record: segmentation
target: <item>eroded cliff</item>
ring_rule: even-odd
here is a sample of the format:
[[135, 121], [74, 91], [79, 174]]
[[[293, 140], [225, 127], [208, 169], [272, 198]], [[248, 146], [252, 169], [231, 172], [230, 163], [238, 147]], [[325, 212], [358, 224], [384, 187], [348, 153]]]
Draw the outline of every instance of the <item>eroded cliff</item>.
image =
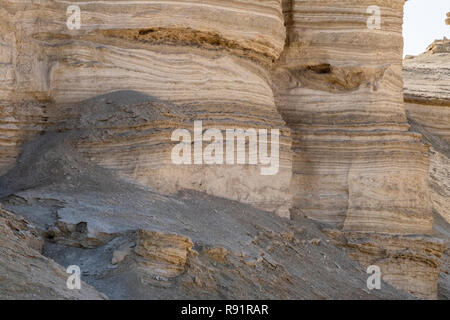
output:
[[[444, 297], [448, 282], [440, 271], [442, 254], [446, 249], [445, 232], [433, 230], [433, 209], [446, 218], [448, 206], [448, 163], [443, 152], [429, 149], [427, 132], [446, 140], [445, 97], [448, 73], [435, 66], [426, 75], [440, 78], [424, 85], [415, 68], [405, 89], [408, 106], [405, 113], [402, 73], [402, 0], [341, 1], [257, 0], [158, 1], [80, 2], [82, 27], [71, 31], [67, 26], [67, 4], [50, 0], [24, 1], [0, 0], [0, 153], [0, 198], [11, 220], [14, 214], [24, 216], [33, 228], [36, 241], [43, 243], [33, 255], [45, 256], [64, 266], [72, 264], [81, 265], [85, 281], [110, 298], [354, 298], [411, 298], [405, 290], [420, 298], [436, 298], [439, 292]], [[201, 133], [213, 128], [223, 135], [227, 128], [279, 130], [279, 167], [275, 175], [260, 175], [262, 164], [175, 164], [170, 156], [174, 146], [171, 136], [175, 129], [193, 130], [194, 121], [202, 121]], [[365, 266], [380, 265], [384, 281], [382, 290], [367, 292]], [[445, 44], [435, 43], [433, 63], [440, 65], [449, 62]], [[4, 268], [11, 276], [11, 282], [0, 282], [0, 288], [19, 286], [24, 275]], [[368, 26], [373, 5], [381, 11], [380, 27]], [[50, 280], [39, 285], [50, 288], [54, 274], [48, 270], [39, 270]], [[93, 290], [82, 294], [86, 298], [103, 297]], [[8, 252], [9, 241], [0, 245], [0, 255]], [[193, 160], [204, 150], [193, 147], [191, 156]], [[419, 106], [424, 100], [433, 106], [425, 112]], [[443, 271], [448, 270], [448, 255], [443, 255]], [[244, 149], [252, 157], [249, 139]], [[71, 298], [66, 292], [57, 292], [60, 297]], [[189, 145], [199, 142], [194, 136]]]
[[[145, 119], [145, 126], [135, 127], [132, 119], [122, 122], [119, 128], [101, 127], [112, 131], [110, 137], [100, 142], [84, 143], [80, 148], [93, 161], [116, 171], [126, 178], [167, 193], [187, 188], [237, 200], [287, 216], [290, 205], [289, 185], [291, 174], [290, 133], [276, 109], [270, 83], [269, 67], [279, 56], [284, 46], [285, 34], [280, 2], [276, 0], [256, 1], [212, 1], [182, 3], [171, 1], [123, 2], [111, 4], [106, 2], [79, 3], [82, 14], [82, 27], [78, 30], [69, 30], [66, 25], [67, 4], [53, 1], [19, 2], [3, 0], [1, 10], [1, 72], [6, 75], [1, 90], [4, 150], [2, 160], [3, 172], [11, 167], [19, 151], [21, 142], [41, 129], [40, 122], [53, 123], [67, 119], [67, 114], [76, 114], [76, 110], [72, 112], [72, 104], [115, 90], [136, 90], [163, 101], [159, 105], [176, 103], [182, 115], [169, 121]], [[260, 176], [260, 166], [237, 165], [221, 166], [175, 166], [171, 160], [171, 133], [177, 128], [193, 128], [193, 120], [202, 121], [204, 130], [211, 128], [222, 130], [229, 128], [280, 130], [280, 158], [277, 176]], [[46, 102], [36, 105], [35, 111], [23, 107], [25, 101], [37, 100]], [[108, 117], [120, 106], [113, 105], [109, 110], [95, 110], [106, 112], [102, 116]], [[101, 122], [92, 120], [91, 126], [101, 126]], [[139, 109], [147, 110], [150, 106], [135, 105]]]
[[408, 57], [404, 62], [404, 73], [406, 113], [414, 131], [421, 133], [425, 142], [430, 145], [430, 157], [429, 180], [431, 188], [431, 199], [433, 211], [436, 217], [435, 232], [440, 237], [446, 240], [447, 248], [443, 257], [442, 271], [439, 283], [439, 293], [442, 298], [449, 299], [449, 255], [448, 248], [449, 242], [450, 202], [450, 71], [450, 40], [437, 40], [430, 45], [425, 53], [415, 57]]

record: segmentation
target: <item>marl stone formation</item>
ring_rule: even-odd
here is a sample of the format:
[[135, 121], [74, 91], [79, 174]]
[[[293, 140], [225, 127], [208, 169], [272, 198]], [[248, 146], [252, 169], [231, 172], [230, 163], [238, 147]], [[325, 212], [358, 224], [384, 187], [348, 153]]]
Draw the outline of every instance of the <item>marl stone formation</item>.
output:
[[[448, 260], [449, 185], [449, 40], [436, 41], [424, 55], [402, 61], [403, 0], [302, 0], [108, 1], [0, 0], [0, 202], [4, 208], [0, 217], [5, 230], [0, 243], [0, 288], [6, 298], [201, 298], [342, 299], [449, 298]], [[207, 143], [193, 134], [188, 143], [190, 159], [200, 159], [200, 163], [174, 164], [171, 154], [176, 143], [171, 136], [176, 129], [194, 130], [194, 123], [202, 122], [201, 134], [213, 129], [228, 142], [235, 140], [225, 134], [227, 129], [280, 131], [279, 144], [272, 135], [257, 139], [268, 143], [268, 152], [279, 146], [279, 163], [275, 175], [261, 175], [266, 163], [249, 163], [250, 159], [259, 159], [262, 149], [252, 150], [250, 140], [244, 146], [247, 163], [203, 163]], [[64, 290], [62, 266], [82, 264], [85, 290], [75, 294]], [[365, 268], [377, 264], [382, 271], [383, 290], [367, 291]], [[69, 4], [80, 7], [80, 29], [68, 28]], [[18, 245], [11, 269], [9, 245]], [[45, 288], [40, 297], [25, 288]], [[40, 281], [25, 270], [44, 275]], [[37, 258], [40, 264], [29, 268]]]
[[424, 53], [415, 57], [408, 57], [404, 62], [404, 89], [407, 117], [414, 130], [421, 133], [426, 143], [430, 145], [430, 156], [429, 181], [431, 188], [431, 201], [434, 214], [436, 218], [434, 228], [436, 234], [446, 240], [447, 245], [445, 253], [442, 259], [442, 270], [439, 282], [439, 293], [440, 297], [448, 299], [450, 295], [449, 274], [449, 240], [448, 225], [450, 221], [450, 40], [445, 39], [433, 42]]

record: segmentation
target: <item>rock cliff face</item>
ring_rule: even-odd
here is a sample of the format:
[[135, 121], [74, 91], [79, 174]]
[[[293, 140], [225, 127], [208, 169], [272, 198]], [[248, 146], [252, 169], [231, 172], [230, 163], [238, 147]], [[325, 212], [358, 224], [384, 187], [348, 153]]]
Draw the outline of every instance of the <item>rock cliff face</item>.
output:
[[0, 299], [96, 299], [104, 299], [105, 297], [90, 286], [83, 283], [82, 290], [69, 290], [66, 285], [68, 275], [63, 268], [52, 260], [41, 255], [41, 253], [44, 242], [37, 229], [25, 219], [16, 217], [11, 213], [0, 208], [0, 288]]
[[[33, 232], [19, 250], [33, 250], [36, 258], [44, 255], [62, 265], [83, 264], [85, 281], [112, 298], [411, 298], [403, 289], [422, 299], [447, 296], [448, 282], [442, 273], [438, 289], [442, 255], [446, 248], [445, 225], [433, 223], [433, 210], [448, 219], [449, 174], [446, 150], [450, 136], [448, 116], [448, 42], [436, 42], [427, 54], [406, 61], [405, 107], [402, 74], [402, 22], [403, 0], [350, 0], [340, 1], [306, 0], [250, 0], [78, 2], [81, 12], [81, 29], [71, 30], [67, 27], [67, 4], [50, 0], [28, 1], [0, 0], [0, 201], [8, 211], [3, 226], [23, 215]], [[194, 121], [202, 121], [201, 133], [214, 128], [229, 141], [225, 129], [279, 129], [279, 169], [275, 175], [261, 175], [262, 164], [208, 164], [176, 165], [171, 158], [173, 130], [185, 129], [194, 134]], [[363, 268], [374, 264], [381, 267], [384, 290], [367, 293]], [[3, 267], [8, 258], [8, 246], [0, 246], [0, 269], [11, 275], [9, 283], [0, 282], [0, 288], [19, 288], [24, 275]], [[61, 274], [44, 267], [57, 263], [44, 257], [37, 272], [45, 274], [44, 288], [61, 282]], [[205, 151], [194, 146], [203, 139], [193, 136], [189, 155], [193, 160]], [[60, 288], [56, 293], [48, 289], [49, 297], [76, 298]], [[81, 297], [96, 298], [103, 296], [90, 287]], [[249, 158], [256, 155], [249, 141], [244, 144]], [[268, 151], [277, 144], [273, 137], [259, 138], [269, 142]], [[444, 253], [442, 270], [448, 270], [448, 255]], [[8, 231], [5, 239], [15, 242], [13, 233]], [[29, 257], [17, 259], [27, 265]], [[429, 141], [438, 143], [429, 151]], [[375, 16], [380, 8], [379, 27]], [[4, 297], [14, 298], [13, 290]]]
[[[420, 134], [410, 131], [404, 108], [402, 73], [402, 32], [403, 1], [301, 1], [294, 0], [283, 2], [287, 29], [287, 45], [274, 69], [274, 92], [277, 105], [293, 135], [293, 196], [295, 208], [306, 216], [340, 230], [341, 245], [350, 248], [350, 254], [364, 265], [376, 264], [380, 266], [385, 280], [397, 287], [406, 289], [423, 298], [436, 298], [441, 255], [444, 248], [438, 239], [423, 240], [411, 234], [431, 234], [433, 222], [428, 181], [429, 156], [427, 146], [422, 142]], [[368, 26], [369, 14], [365, 14], [369, 5], [378, 5], [381, 13], [380, 29]], [[429, 246], [436, 248], [431, 255], [427, 250]]]
[[450, 143], [450, 129], [448, 123], [450, 116], [450, 62], [449, 58], [450, 52], [450, 40], [445, 39], [436, 41], [430, 45], [426, 52], [416, 57], [408, 57], [404, 63], [405, 97], [408, 118], [416, 121], [431, 134], [438, 137], [448, 144]]
[[405, 80], [405, 99], [408, 118], [432, 147], [430, 173], [432, 188], [432, 194], [433, 208], [450, 223], [450, 162], [449, 158], [450, 150], [450, 40], [443, 39], [432, 43], [426, 52], [416, 57], [405, 60], [404, 76]]
[[416, 57], [408, 57], [404, 62], [405, 101], [408, 119], [414, 130], [421, 133], [424, 139], [430, 146], [430, 160], [429, 178], [431, 189], [431, 197], [433, 210], [438, 222], [435, 226], [435, 231], [439, 236], [447, 241], [447, 248], [443, 257], [442, 273], [439, 283], [439, 295], [443, 298], [449, 299], [449, 256], [448, 247], [449, 243], [450, 203], [450, 40], [445, 39], [436, 41], [430, 45], [426, 52]]
[[[275, 95], [279, 109], [293, 133], [293, 166], [294, 204], [309, 217], [338, 226], [350, 231], [372, 231], [399, 233], [427, 233], [431, 231], [432, 222], [427, 181], [428, 164], [427, 149], [417, 134], [409, 132], [404, 109], [402, 91], [402, 38], [401, 33], [403, 1], [348, 1], [341, 3], [318, 1], [286, 1], [285, 6], [288, 34], [288, 44], [275, 69]], [[381, 30], [368, 29], [366, 9], [372, 4], [378, 4], [383, 12]]]
[[[174, 192], [182, 188], [193, 189], [254, 204], [258, 207], [287, 215], [290, 206], [289, 185], [291, 175], [290, 134], [276, 109], [270, 83], [269, 67], [282, 51], [285, 38], [285, 30], [279, 1], [233, 1], [215, 0], [199, 3], [147, 1], [140, 4], [123, 2], [112, 5], [106, 2], [80, 3], [82, 26], [79, 30], [68, 30], [67, 25], [66, 4], [48, 0], [35, 3], [5, 1], [1, 8], [2, 22], [1, 48], [2, 73], [7, 75], [2, 84], [0, 99], [4, 100], [2, 114], [6, 122], [2, 131], [6, 147], [1, 166], [7, 170], [17, 155], [17, 146], [32, 133], [40, 130], [39, 121], [57, 122], [67, 115], [67, 103], [73, 103], [116, 90], [133, 89], [167, 102], [166, 110], [172, 102], [178, 105], [181, 117], [173, 119], [142, 119], [138, 128], [123, 121], [119, 128], [97, 122], [90, 124], [112, 132], [107, 140], [82, 144], [79, 148], [94, 161], [132, 180], [165, 192]], [[213, 127], [223, 131], [228, 128], [281, 129], [279, 170], [276, 176], [260, 176], [260, 165], [174, 166], [171, 161], [171, 132], [177, 128], [193, 128], [193, 120], [203, 120], [203, 130]], [[37, 119], [31, 119], [21, 105], [10, 102], [38, 99], [47, 102], [31, 114]], [[135, 108], [145, 110], [151, 106], [139, 103]], [[121, 106], [113, 105], [108, 110], [112, 112]], [[46, 108], [52, 109], [48, 114], [49, 120], [45, 116]], [[161, 103], [154, 110], [164, 110]]]

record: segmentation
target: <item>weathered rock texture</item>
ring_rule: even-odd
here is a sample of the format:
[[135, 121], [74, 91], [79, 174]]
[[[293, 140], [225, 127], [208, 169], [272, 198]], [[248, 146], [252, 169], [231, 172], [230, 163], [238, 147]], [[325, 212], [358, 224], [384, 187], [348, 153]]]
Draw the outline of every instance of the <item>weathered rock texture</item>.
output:
[[445, 241], [431, 236], [400, 235], [348, 232], [324, 231], [335, 240], [335, 244], [344, 247], [349, 256], [366, 266], [375, 265], [379, 266], [384, 274], [383, 279], [395, 287], [404, 289], [416, 296], [425, 299], [436, 298], [438, 295], [438, 281], [441, 269], [441, 257], [446, 248]]
[[441, 258], [441, 269], [439, 277], [438, 286], [438, 298], [444, 300], [450, 300], [450, 225], [440, 214], [435, 211], [434, 214], [435, 220], [434, 229], [434, 233], [439, 237], [445, 240], [446, 244], [446, 249], [443, 254]]
[[[196, 192], [181, 192], [175, 195], [163, 195], [119, 179], [111, 172], [86, 160], [73, 146], [72, 139], [78, 139], [72, 132], [48, 132], [25, 146], [17, 166], [0, 179], [0, 196], [4, 208], [28, 219], [45, 239], [43, 253], [63, 266], [80, 265], [83, 280], [112, 299], [408, 299], [413, 297], [382, 282], [382, 290], [369, 291], [366, 286], [367, 273], [340, 249], [332, 245], [324, 234], [308, 219], [288, 220], [241, 203]], [[8, 261], [0, 259], [0, 270]], [[6, 284], [0, 280], [0, 293]], [[0, 244], [0, 256], [4, 249]], [[20, 281], [20, 275], [14, 279]]]
[[[402, 73], [402, 22], [404, 1], [315, 1], [287, 0], [283, 2], [287, 31], [286, 47], [274, 69], [274, 91], [277, 105], [293, 136], [293, 175], [292, 182], [294, 205], [299, 212], [311, 218], [343, 231], [342, 236], [351, 242], [368, 242], [374, 251], [361, 249], [359, 254], [352, 254], [364, 265], [379, 263], [385, 280], [399, 288], [407, 289], [421, 297], [436, 298], [439, 262], [443, 247], [437, 245], [435, 255], [426, 254], [427, 245], [409, 235], [431, 233], [433, 222], [428, 181], [428, 147], [422, 142], [420, 134], [410, 132], [404, 108]], [[381, 29], [368, 28], [366, 8], [375, 4], [381, 9]], [[398, 253], [405, 249], [411, 253], [397, 260]], [[377, 255], [378, 251], [383, 252], [383, 258]], [[402, 236], [398, 242], [393, 239]]]
[[432, 191], [431, 196], [433, 207], [440, 215], [444, 217], [446, 221], [450, 223], [450, 152], [444, 153], [435, 150], [431, 150], [430, 180]]
[[[401, 33], [403, 0], [301, 0], [111, 1], [77, 2], [81, 9], [81, 30], [67, 29], [67, 3], [48, 0], [32, 1], [0, 0], [0, 200], [9, 210], [30, 220], [38, 231], [35, 242], [44, 242], [43, 254], [63, 265], [80, 264], [87, 282], [113, 298], [409, 298], [403, 289], [421, 298], [435, 298], [438, 294], [437, 284], [445, 242], [433, 237], [432, 205], [442, 212], [446, 210], [446, 193], [429, 195], [429, 149], [420, 133], [410, 130], [404, 105], [402, 73], [402, 40]], [[193, 129], [194, 121], [202, 120], [205, 129], [280, 129], [280, 171], [274, 176], [260, 175], [261, 165], [175, 165], [169, 156], [175, 143], [170, 138], [174, 129]], [[341, 247], [364, 267], [374, 263], [381, 267], [384, 280], [401, 291], [383, 282], [383, 291], [367, 292], [364, 270], [345, 256]], [[417, 108], [410, 113], [424, 119], [422, 127], [436, 135], [447, 136], [448, 127], [440, 116], [437, 122]], [[432, 179], [443, 191], [447, 187], [445, 158], [432, 156]], [[377, 5], [381, 10], [381, 30], [367, 27], [367, 7]], [[406, 86], [406, 91], [422, 91], [414, 105], [429, 99], [428, 92], [447, 86], [445, 78], [434, 87]], [[0, 260], [0, 264], [17, 284], [23, 276], [3, 267], [7, 258]], [[334, 243], [330, 242], [305, 216], [319, 222]], [[40, 284], [50, 290], [53, 273], [43, 267], [46, 281]], [[76, 297], [93, 298], [97, 293], [88, 291]], [[434, 49], [445, 54], [446, 46], [436, 44]], [[443, 106], [440, 92], [435, 104]], [[197, 190], [204, 193], [185, 192], [181, 189]], [[63, 290], [56, 294], [70, 298]], [[0, 256], [8, 250], [0, 246]]]
[[450, 40], [445, 39], [436, 41], [430, 45], [426, 52], [416, 57], [410, 57], [404, 61], [405, 97], [408, 118], [414, 120], [430, 133], [440, 138], [450, 144], [450, 128], [449, 124], [450, 114]]
[[63, 268], [52, 260], [41, 255], [44, 243], [43, 239], [38, 230], [34, 226], [24, 219], [16, 216], [0, 207], [0, 299], [103, 299], [106, 297], [84, 282], [81, 290], [71, 290], [67, 288], [66, 283], [68, 275]]
[[432, 147], [431, 153], [430, 178], [433, 191], [431, 195], [434, 209], [450, 223], [450, 96], [450, 40], [445, 39], [436, 41], [430, 45], [427, 51], [419, 56], [406, 59], [404, 64], [405, 96], [406, 108], [409, 121], [413, 124], [415, 130], [421, 133]]
[[[410, 233], [426, 233], [431, 231], [432, 222], [427, 181], [428, 164], [427, 149], [422, 143], [419, 135], [409, 132], [403, 105], [402, 86], [402, 38], [401, 33], [403, 1], [347, 1], [343, 3], [320, 1], [286, 1], [285, 6], [288, 34], [288, 44], [275, 69], [275, 90], [278, 108], [293, 131], [294, 142], [293, 149], [294, 153], [293, 178], [295, 205], [309, 217], [343, 227], [347, 230]], [[382, 13], [382, 30], [372, 30], [367, 28], [366, 8], [373, 4], [379, 5]]]
[[449, 273], [450, 205], [450, 40], [444, 39], [436, 41], [430, 45], [426, 52], [416, 57], [408, 57], [404, 62], [404, 76], [406, 111], [413, 130], [421, 133], [425, 141], [431, 146], [430, 153], [430, 159], [429, 180], [431, 188], [431, 197], [433, 210], [438, 220], [434, 228], [439, 236], [447, 240], [447, 248], [443, 256], [442, 269], [439, 285], [439, 294], [440, 298], [448, 299], [450, 286]]
[[[276, 109], [270, 83], [269, 67], [282, 51], [285, 37], [280, 1], [234, 1], [216, 0], [184, 3], [170, 1], [120, 2], [112, 4], [107, 2], [80, 3], [82, 26], [80, 30], [69, 30], [66, 25], [67, 4], [46, 0], [37, 2], [4, 1], [0, 13], [2, 17], [0, 43], [2, 81], [0, 90], [2, 129], [2, 142], [6, 147], [0, 164], [5, 171], [13, 164], [20, 144], [32, 133], [38, 131], [40, 121], [57, 122], [61, 113], [67, 118], [66, 103], [73, 103], [116, 90], [133, 89], [167, 102], [177, 104], [183, 114], [180, 119], [185, 122], [140, 119], [139, 127], [135, 127], [129, 122], [113, 128], [99, 122], [94, 124], [112, 132], [107, 141], [85, 144], [83, 150], [95, 161], [138, 183], [154, 187], [164, 192], [174, 192], [182, 188], [194, 189], [250, 203], [258, 207], [287, 215], [290, 202], [288, 189], [291, 175], [290, 134]], [[260, 176], [260, 165], [176, 166], [170, 160], [170, 134], [175, 128], [193, 127], [193, 120], [203, 120], [203, 128], [280, 129], [280, 168], [277, 176]], [[47, 103], [33, 113], [35, 120], [23, 115], [21, 107], [11, 102], [39, 99]], [[162, 112], [162, 104], [152, 106], [141, 104], [133, 106], [141, 111], [151, 107]], [[45, 120], [45, 108], [51, 101], [53, 109]], [[109, 108], [112, 113], [121, 106], [114, 105]], [[158, 151], [151, 150], [157, 144]]]

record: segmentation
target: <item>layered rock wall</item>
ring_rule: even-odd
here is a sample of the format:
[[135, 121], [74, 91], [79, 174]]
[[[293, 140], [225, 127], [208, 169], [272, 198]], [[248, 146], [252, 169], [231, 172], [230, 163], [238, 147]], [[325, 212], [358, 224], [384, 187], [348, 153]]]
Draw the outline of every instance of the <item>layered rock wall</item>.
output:
[[[379, 264], [385, 280], [398, 288], [407, 290], [422, 298], [435, 298], [443, 244], [432, 236], [432, 206], [445, 217], [448, 209], [447, 160], [440, 156], [432, 157], [432, 181], [445, 193], [429, 192], [429, 149], [420, 133], [411, 131], [407, 116], [433, 135], [448, 142], [447, 101], [448, 79], [433, 73], [433, 81], [422, 85], [429, 74], [424, 60], [424, 78], [416, 77], [406, 86], [407, 112], [404, 103], [402, 73], [402, 24], [404, 0], [345, 0], [339, 1], [307, 0], [212, 0], [188, 2], [172, 1], [79, 1], [81, 24], [79, 29], [68, 29], [68, 3], [48, 0], [0, 0], [0, 175], [14, 166], [24, 143], [44, 131], [65, 132], [70, 143], [87, 161], [109, 169], [121, 179], [165, 193], [174, 193], [182, 189], [192, 189], [243, 202], [289, 217], [289, 209], [327, 225], [329, 234], [363, 265]], [[176, 128], [193, 132], [194, 121], [202, 121], [202, 134], [208, 129], [217, 129], [222, 134], [228, 129], [278, 129], [281, 133], [279, 145], [279, 168], [274, 176], [261, 175], [262, 164], [175, 164], [170, 157], [174, 144], [170, 136]], [[179, 261], [154, 256], [147, 267], [152, 270], [168, 263], [171, 277], [181, 271], [192, 244], [182, 240], [174, 248], [184, 258]], [[143, 233], [137, 255], [147, 257], [154, 241], [177, 242], [176, 237], [167, 240]], [[436, 43], [431, 50], [437, 55], [447, 53], [447, 46]], [[194, 147], [188, 154], [193, 160], [203, 150]], [[194, 136], [186, 145], [201, 142]], [[249, 140], [245, 148], [250, 159]], [[275, 143], [271, 137], [268, 149]]]
[[432, 148], [430, 155], [431, 160], [430, 169], [430, 183], [432, 187], [431, 197], [434, 210], [450, 223], [450, 96], [450, 40], [444, 39], [433, 42], [428, 48], [426, 52], [416, 57], [408, 57], [404, 63], [405, 95], [406, 110], [408, 118], [418, 132], [421, 132]]
[[350, 257], [358, 261], [364, 266], [377, 265], [382, 269], [383, 280], [395, 287], [404, 289], [411, 293], [417, 297], [424, 299], [436, 298], [438, 295], [438, 283], [441, 267], [441, 259], [446, 246], [444, 240], [429, 236], [411, 235], [395, 235], [371, 233], [345, 232], [340, 232], [325, 230], [325, 233], [332, 237], [334, 243], [344, 248]]
[[[195, 189], [253, 204], [258, 207], [287, 215], [290, 202], [288, 189], [291, 173], [290, 134], [276, 109], [270, 83], [269, 67], [282, 51], [285, 37], [280, 0], [250, 1], [231, 1], [216, 0], [188, 3], [172, 1], [118, 2], [78, 2], [81, 12], [81, 29], [71, 31], [67, 26], [67, 3], [45, 1], [27, 2], [5, 1], [0, 11], [2, 18], [1, 59], [5, 61], [0, 70], [7, 76], [1, 86], [1, 97], [5, 110], [0, 115], [5, 128], [0, 132], [9, 148], [2, 160], [2, 166], [6, 171], [14, 161], [29, 124], [14, 105], [14, 101], [42, 100], [52, 104], [48, 122], [54, 123], [67, 118], [68, 114], [80, 114], [71, 105], [89, 98], [117, 90], [135, 90], [180, 107], [182, 115], [178, 120], [163, 124], [149, 119], [138, 128], [132, 124], [108, 129], [117, 134], [108, 140], [85, 144], [81, 148], [92, 160], [112, 169], [127, 179], [167, 192], [174, 192], [182, 188]], [[276, 176], [261, 176], [259, 165], [176, 166], [171, 162], [170, 151], [174, 144], [170, 141], [172, 131], [178, 128], [193, 128], [193, 120], [203, 120], [203, 129], [277, 129], [281, 130], [279, 171]], [[156, 143], [159, 147], [155, 154], [148, 152]], [[103, 131], [106, 125], [93, 123]], [[157, 132], [152, 138], [149, 131]], [[111, 112], [120, 106], [113, 105]]]
[[434, 228], [436, 233], [446, 241], [446, 249], [442, 257], [442, 264], [438, 292], [439, 298], [448, 299], [449, 295], [449, 251], [450, 235], [449, 231], [450, 215], [450, 40], [444, 39], [433, 42], [424, 53], [415, 57], [407, 57], [404, 63], [404, 77], [406, 112], [413, 129], [421, 133], [424, 139], [430, 146], [430, 162], [429, 179], [431, 190], [432, 207], [436, 218]]
[[[340, 3], [317, 1], [285, 1], [284, 7], [288, 32], [288, 44], [276, 67], [274, 74], [274, 83], [277, 105], [284, 118], [293, 131], [294, 145], [293, 183], [294, 187], [294, 204], [308, 217], [342, 227], [347, 230], [410, 233], [425, 233], [430, 231], [432, 223], [427, 182], [428, 159], [426, 147], [421, 143], [419, 135], [408, 132], [408, 127], [403, 106], [402, 85], [402, 37], [401, 33], [403, 1], [347, 1]], [[381, 30], [369, 29], [366, 23], [370, 16], [365, 11], [371, 5], [378, 5], [381, 11]]]
[[92, 287], [83, 282], [81, 290], [71, 290], [66, 286], [66, 282], [69, 275], [63, 268], [52, 260], [45, 257], [41, 254], [44, 241], [42, 240], [39, 230], [33, 226], [30, 222], [20, 217], [17, 217], [0, 207], [0, 263], [0, 295], [0, 299], [23, 299], [27, 300], [34, 299], [71, 299], [78, 300], [83, 299], [96, 300], [107, 298]]

